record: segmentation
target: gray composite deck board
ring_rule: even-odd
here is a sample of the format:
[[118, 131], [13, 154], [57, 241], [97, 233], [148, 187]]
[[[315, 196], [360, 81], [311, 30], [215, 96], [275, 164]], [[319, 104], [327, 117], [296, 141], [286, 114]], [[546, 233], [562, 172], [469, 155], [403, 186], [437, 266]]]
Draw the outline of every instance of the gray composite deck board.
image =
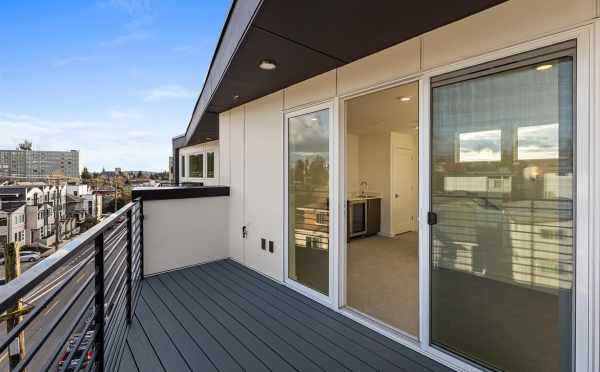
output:
[[282, 370], [314, 371], [322, 369], [305, 355], [291, 345], [274, 331], [274, 327], [270, 327], [265, 324], [258, 321], [252, 316], [250, 311], [241, 305], [230, 300], [211, 285], [211, 278], [202, 278], [203, 282], [208, 285], [196, 285], [196, 277], [191, 270], [187, 270], [181, 273], [197, 288], [197, 293], [205, 296], [213, 301], [220, 307], [222, 311], [239, 320], [251, 332], [275, 352], [275, 353], [290, 366], [283, 366]]
[[189, 366], [193, 366], [193, 369], [197, 368], [208, 372], [217, 370], [205, 353], [202, 348], [198, 346], [194, 340], [186, 330], [165, 305], [150, 286], [145, 286], [142, 288], [143, 300], [152, 305], [150, 308], [157, 320], [168, 335], [169, 340], [175, 345]]
[[416, 372], [428, 371], [425, 368], [371, 340], [362, 337], [353, 330], [343, 326], [314, 309], [290, 297], [283, 294], [261, 281], [250, 281], [246, 278], [239, 276], [239, 284], [244, 286], [256, 296], [260, 296], [273, 305], [293, 316], [299, 322], [310, 325], [325, 338], [345, 349], [350, 353], [354, 355], [369, 366], [377, 370], [392, 370]]
[[431, 360], [278, 283], [231, 260], [223, 260], [143, 279], [142, 288], [121, 360], [120, 371], [233, 371], [237, 370], [258, 371], [368, 371], [445, 372], [450, 370]]
[[[323, 351], [322, 347], [328, 347], [319, 335], [300, 323], [294, 322], [293, 319], [284, 313], [272, 308], [269, 304], [265, 304], [251, 294], [244, 290], [234, 282], [223, 276], [218, 279], [205, 276], [203, 278], [226, 296], [232, 302], [243, 308], [260, 322], [271, 327], [273, 331], [296, 349], [298, 353], [314, 361], [313, 364], [318, 366], [314, 369], [320, 370], [333, 371], [346, 371], [350, 369]], [[335, 349], [337, 345], [330, 345]], [[194, 274], [198, 275], [201, 273], [195, 272]], [[315, 346], [319, 344], [321, 348]]]
[[136, 372], [138, 371], [138, 367], [136, 365], [134, 360], [133, 355], [127, 343], [125, 343], [125, 347], [124, 347], [121, 361], [120, 366], [120, 371], [125, 372]]

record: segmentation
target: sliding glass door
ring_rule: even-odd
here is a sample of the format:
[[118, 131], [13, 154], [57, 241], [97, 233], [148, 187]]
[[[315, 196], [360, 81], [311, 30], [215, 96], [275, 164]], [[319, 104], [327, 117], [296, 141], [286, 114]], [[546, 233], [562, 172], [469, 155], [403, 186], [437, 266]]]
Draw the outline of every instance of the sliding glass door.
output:
[[572, 344], [575, 222], [574, 217], [574, 45], [567, 44], [446, 76], [432, 80], [431, 210], [437, 215], [437, 223], [431, 227], [430, 336], [432, 345], [493, 369], [512, 371], [572, 371]]
[[287, 230], [288, 240], [288, 278], [325, 296], [329, 296], [330, 288], [330, 178], [330, 134], [331, 108], [327, 108], [315, 111], [299, 113], [287, 117], [287, 204], [288, 226]]

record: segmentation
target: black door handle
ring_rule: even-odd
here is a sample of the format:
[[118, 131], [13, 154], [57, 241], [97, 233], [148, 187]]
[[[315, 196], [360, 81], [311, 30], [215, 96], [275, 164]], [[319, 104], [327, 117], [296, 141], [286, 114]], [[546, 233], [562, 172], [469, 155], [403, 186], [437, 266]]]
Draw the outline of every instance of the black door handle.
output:
[[437, 214], [434, 212], [428, 212], [427, 217], [427, 221], [429, 225], [433, 225], [437, 224]]

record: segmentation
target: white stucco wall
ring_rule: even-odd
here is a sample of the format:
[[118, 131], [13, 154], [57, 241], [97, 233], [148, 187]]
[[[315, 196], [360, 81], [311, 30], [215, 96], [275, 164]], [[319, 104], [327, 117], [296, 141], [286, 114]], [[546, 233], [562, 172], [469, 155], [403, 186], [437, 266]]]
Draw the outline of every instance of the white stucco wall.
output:
[[[280, 91], [246, 105], [245, 124], [245, 165], [246, 165], [244, 218], [248, 231], [248, 237], [244, 240], [245, 264], [274, 278], [283, 280], [283, 268], [281, 263], [283, 259], [283, 236], [282, 227], [284, 191], [282, 185], [283, 176], [282, 157], [283, 152], [282, 117], [283, 95]], [[261, 249], [261, 239], [274, 242], [274, 252]]]
[[229, 250], [228, 224], [229, 218], [228, 197], [209, 197], [148, 201], [144, 201], [144, 274], [149, 275], [184, 267], [225, 258], [229, 256]]

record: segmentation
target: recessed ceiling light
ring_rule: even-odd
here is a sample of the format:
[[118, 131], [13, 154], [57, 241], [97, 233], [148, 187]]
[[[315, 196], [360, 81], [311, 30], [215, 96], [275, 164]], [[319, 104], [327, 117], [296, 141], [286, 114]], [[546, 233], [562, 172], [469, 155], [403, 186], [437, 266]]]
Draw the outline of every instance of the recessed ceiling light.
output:
[[270, 59], [264, 59], [260, 61], [259, 66], [260, 69], [267, 70], [267, 71], [276, 69], [277, 67], [277, 65], [275, 61]]
[[400, 100], [402, 102], [409, 102], [411, 99], [411, 97], [405, 96], [399, 96], [401, 97], [396, 97], [396, 99]]
[[540, 65], [536, 67], [536, 70], [540, 71], [547, 70], [551, 68], [552, 68], [552, 64], [542, 64], [544, 65]]
[[211, 141], [213, 139], [209, 137], [204, 138], [208, 141]]
[[315, 117], [311, 118], [312, 121], [316, 121], [319, 120]]
[[235, 100], [239, 99], [239, 95], [236, 94], [232, 96], [233, 100]]

